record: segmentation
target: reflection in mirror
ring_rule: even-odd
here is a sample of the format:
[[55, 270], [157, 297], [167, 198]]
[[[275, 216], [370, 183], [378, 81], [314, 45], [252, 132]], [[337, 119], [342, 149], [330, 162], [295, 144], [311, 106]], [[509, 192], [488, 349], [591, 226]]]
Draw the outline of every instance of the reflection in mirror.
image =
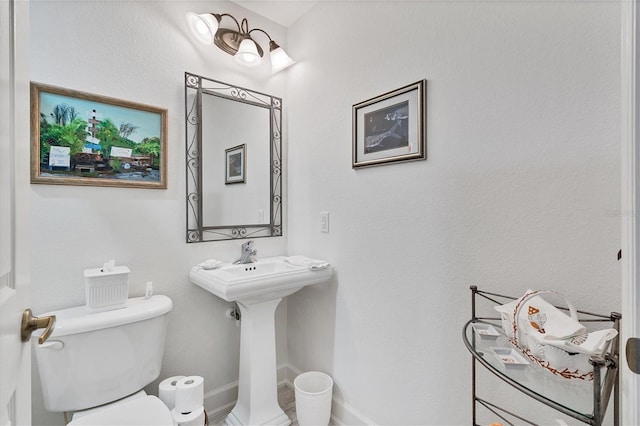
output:
[[[205, 92], [202, 97], [202, 127], [203, 141], [201, 155], [203, 166], [201, 170], [203, 179], [202, 194], [203, 215], [202, 220], [204, 226], [233, 226], [237, 224], [264, 224], [269, 222], [268, 217], [270, 197], [270, 166], [269, 162], [270, 132], [270, 110], [212, 95]], [[239, 146], [244, 149], [232, 149]]]
[[187, 242], [197, 242], [275, 236], [282, 236], [281, 210], [281, 99], [185, 72], [186, 137], [187, 141]]

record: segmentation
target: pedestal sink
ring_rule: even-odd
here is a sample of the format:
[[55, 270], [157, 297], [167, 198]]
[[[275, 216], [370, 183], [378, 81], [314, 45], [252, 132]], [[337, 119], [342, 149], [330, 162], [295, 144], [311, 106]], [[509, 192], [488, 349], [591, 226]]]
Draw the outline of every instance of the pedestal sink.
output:
[[261, 259], [256, 262], [245, 264], [223, 264], [215, 269], [207, 270], [199, 266], [193, 267], [189, 273], [190, 281], [228, 302], [237, 302], [241, 312], [241, 339], [238, 402], [225, 420], [225, 425], [289, 425], [291, 421], [277, 403], [277, 376], [275, 338], [275, 310], [281, 299], [297, 291], [305, 286], [326, 282], [334, 271], [325, 263], [298, 256], [289, 257], [279, 256]]

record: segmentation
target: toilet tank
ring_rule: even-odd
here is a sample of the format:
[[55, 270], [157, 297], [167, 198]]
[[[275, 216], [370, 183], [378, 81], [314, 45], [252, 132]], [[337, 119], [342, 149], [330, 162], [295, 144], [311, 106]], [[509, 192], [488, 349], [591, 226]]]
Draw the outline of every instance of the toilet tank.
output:
[[155, 295], [149, 298], [130, 298], [125, 308], [102, 312], [92, 313], [84, 306], [60, 310], [41, 315], [57, 315], [53, 332], [46, 342], [40, 345], [36, 342], [41, 330], [33, 334], [36, 359], [42, 387], [45, 409], [56, 412], [82, 410], [117, 400], [140, 390], [159, 376], [164, 348], [168, 314], [172, 307], [171, 299], [162, 295]]

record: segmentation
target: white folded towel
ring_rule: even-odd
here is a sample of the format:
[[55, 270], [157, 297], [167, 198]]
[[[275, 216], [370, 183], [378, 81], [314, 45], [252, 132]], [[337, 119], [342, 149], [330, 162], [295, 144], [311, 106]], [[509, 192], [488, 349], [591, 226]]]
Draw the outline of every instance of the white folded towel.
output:
[[319, 270], [324, 269], [330, 266], [330, 264], [324, 261], [308, 258], [304, 256], [290, 256], [283, 259], [288, 263], [294, 266], [304, 266], [311, 270]]
[[[543, 343], [554, 340], [566, 339], [578, 335], [582, 335], [586, 333], [586, 328], [576, 320], [567, 315], [557, 308], [543, 299], [541, 296], [534, 296], [526, 301], [519, 309], [518, 327], [526, 327], [525, 332]], [[503, 315], [503, 322], [512, 323], [515, 309], [521, 298], [504, 305], [496, 306], [495, 309]], [[512, 333], [512, 327], [504, 329], [511, 335]], [[529, 294], [533, 292], [529, 290], [524, 294]]]
[[569, 338], [578, 335], [586, 334], [586, 328], [576, 320], [567, 315], [563, 312], [540, 297], [534, 297], [525, 303], [522, 310], [528, 316], [529, 332], [542, 342], [546, 342], [550, 340], [556, 340]]
[[208, 259], [196, 265], [200, 268], [206, 270], [210, 270], [215, 269], [222, 265], [223, 263], [222, 261], [214, 259]]
[[[520, 306], [518, 322], [518, 327], [522, 327], [521, 337], [526, 334], [543, 344], [554, 346], [571, 353], [599, 354], [606, 350], [609, 342], [619, 333], [614, 329], [606, 329], [588, 333], [585, 327], [579, 322], [546, 301], [540, 296], [534, 296]], [[513, 317], [516, 306], [521, 303], [522, 297], [509, 303], [494, 307], [501, 314], [505, 331], [509, 337], [513, 337]], [[525, 295], [532, 293], [532, 290], [528, 290]]]
[[619, 333], [614, 329], [604, 329], [572, 337], [567, 339], [557, 340], [550, 340], [545, 342], [546, 344], [557, 347], [571, 353], [582, 353], [591, 355], [600, 354], [608, 348], [608, 343]]

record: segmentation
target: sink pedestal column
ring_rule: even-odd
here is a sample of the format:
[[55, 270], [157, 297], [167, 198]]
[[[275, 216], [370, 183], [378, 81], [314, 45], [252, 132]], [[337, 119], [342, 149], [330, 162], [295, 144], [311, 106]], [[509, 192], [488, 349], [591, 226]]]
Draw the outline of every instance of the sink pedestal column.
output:
[[269, 425], [286, 426], [291, 424], [290, 420], [278, 404], [277, 397], [277, 376], [275, 334], [275, 310], [282, 298], [273, 300], [261, 301], [254, 303], [237, 302], [240, 308], [241, 316], [241, 327], [240, 360], [238, 394], [238, 400], [234, 408], [224, 421], [227, 426], [245, 425]]

